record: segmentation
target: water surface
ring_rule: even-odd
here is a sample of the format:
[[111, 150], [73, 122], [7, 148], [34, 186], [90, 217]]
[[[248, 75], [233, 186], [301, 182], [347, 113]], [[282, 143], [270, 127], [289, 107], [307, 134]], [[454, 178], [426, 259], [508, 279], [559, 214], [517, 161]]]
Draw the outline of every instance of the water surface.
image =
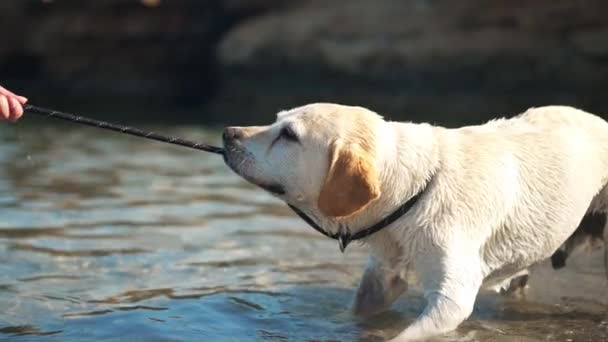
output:
[[[2, 124], [0, 135], [0, 339], [66, 341], [138, 340], [153, 341], [381, 341], [398, 333], [424, 308], [424, 300], [416, 283], [391, 310], [372, 319], [359, 320], [348, 314], [349, 305], [366, 260], [366, 248], [353, 243], [343, 255], [336, 244], [308, 227], [277, 200], [235, 177], [217, 156], [84, 127], [68, 126], [33, 126], [24, 120], [16, 125]], [[565, 270], [554, 272], [545, 264], [532, 274], [530, 291], [523, 300], [482, 292], [472, 317], [453, 333], [435, 340], [442, 341], [595, 341], [608, 340], [607, 293], [600, 251], [573, 257]], [[208, 142], [217, 142], [218, 132], [192, 127], [155, 127], [156, 131]]]

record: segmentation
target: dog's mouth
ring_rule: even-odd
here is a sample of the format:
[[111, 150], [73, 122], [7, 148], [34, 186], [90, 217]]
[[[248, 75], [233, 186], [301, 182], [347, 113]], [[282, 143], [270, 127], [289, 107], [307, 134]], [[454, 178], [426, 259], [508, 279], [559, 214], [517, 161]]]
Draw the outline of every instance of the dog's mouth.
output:
[[270, 183], [261, 181], [251, 176], [247, 172], [243, 171], [252, 164], [251, 157], [248, 152], [237, 146], [229, 145], [231, 146], [225, 146], [225, 151], [223, 154], [223, 158], [226, 164], [232, 170], [237, 174], [250, 183], [259, 187], [275, 195], [283, 195], [286, 193], [285, 189], [282, 185], [275, 183]]

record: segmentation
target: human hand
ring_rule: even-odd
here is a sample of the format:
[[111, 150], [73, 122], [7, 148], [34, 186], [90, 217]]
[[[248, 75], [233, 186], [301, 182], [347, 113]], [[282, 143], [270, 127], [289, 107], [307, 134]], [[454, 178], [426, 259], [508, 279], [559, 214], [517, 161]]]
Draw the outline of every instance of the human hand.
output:
[[28, 99], [22, 96], [17, 95], [8, 90], [1, 86], [0, 87], [0, 120], [6, 120], [15, 121], [19, 119], [23, 114], [23, 109], [22, 105], [26, 103]]

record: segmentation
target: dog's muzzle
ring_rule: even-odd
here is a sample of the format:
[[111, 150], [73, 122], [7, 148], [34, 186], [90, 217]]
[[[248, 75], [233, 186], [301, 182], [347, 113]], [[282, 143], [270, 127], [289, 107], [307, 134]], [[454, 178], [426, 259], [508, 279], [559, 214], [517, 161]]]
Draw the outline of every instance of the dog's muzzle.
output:
[[279, 184], [269, 183], [263, 182], [249, 175], [244, 169], [247, 165], [253, 164], [253, 158], [247, 150], [242, 145], [240, 140], [244, 137], [238, 127], [226, 127], [223, 132], [222, 136], [224, 148], [223, 158], [225, 163], [236, 173], [249, 182], [267, 191], [276, 195], [284, 195], [286, 192], [284, 187]]

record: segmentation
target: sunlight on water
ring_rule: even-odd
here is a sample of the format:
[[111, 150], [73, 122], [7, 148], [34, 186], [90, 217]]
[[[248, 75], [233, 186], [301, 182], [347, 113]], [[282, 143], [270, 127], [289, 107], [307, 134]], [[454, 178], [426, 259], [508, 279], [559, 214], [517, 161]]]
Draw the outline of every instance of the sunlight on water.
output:
[[[84, 340], [225, 341], [380, 341], [399, 332], [422, 310], [425, 302], [417, 285], [390, 311], [368, 320], [357, 320], [347, 311], [366, 259], [366, 248], [354, 244], [342, 255], [335, 241], [328, 240], [305, 225], [281, 203], [230, 173], [218, 156], [87, 128], [68, 126], [33, 127], [21, 124], [0, 128], [0, 162], [2, 166], [0, 188], [0, 338], [25, 335], [32, 339]], [[606, 285], [599, 252], [574, 258], [566, 269], [557, 273], [544, 266], [532, 276], [530, 294], [526, 300], [511, 299], [488, 293], [481, 293], [473, 316], [457, 331], [438, 340], [477, 341], [567, 341], [599, 341], [608, 338]], [[219, 133], [193, 127], [155, 129], [160, 132], [206, 142], [218, 142]]]

